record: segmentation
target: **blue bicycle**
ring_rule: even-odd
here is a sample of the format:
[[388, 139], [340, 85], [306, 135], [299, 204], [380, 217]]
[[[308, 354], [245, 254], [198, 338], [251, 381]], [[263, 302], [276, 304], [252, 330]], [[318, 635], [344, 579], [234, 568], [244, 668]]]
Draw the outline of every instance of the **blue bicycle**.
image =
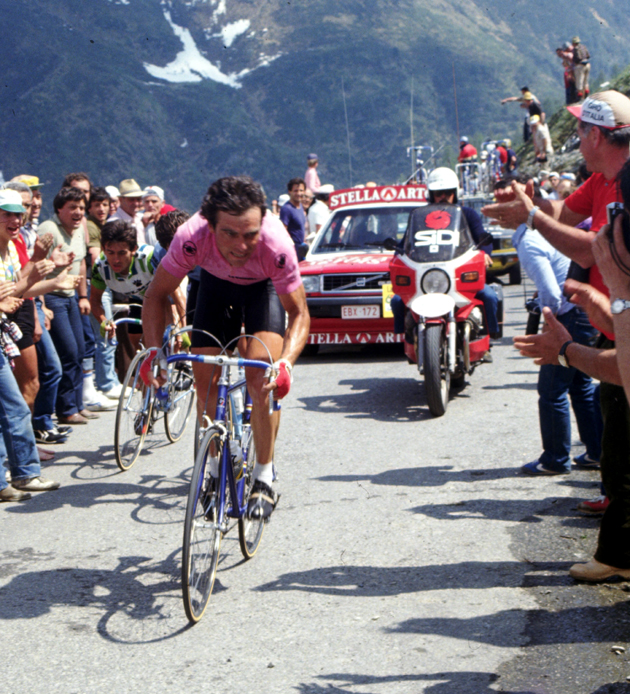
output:
[[[249, 518], [246, 513], [253, 484], [253, 472], [256, 456], [250, 419], [251, 405], [242, 368], [270, 369], [270, 363], [230, 356], [223, 354], [214, 356], [177, 354], [167, 357], [167, 364], [188, 361], [220, 366], [221, 372], [218, 382], [218, 396], [214, 421], [204, 418], [207, 425], [201, 428], [202, 438], [197, 452], [190, 485], [184, 526], [182, 568], [182, 587], [185, 612], [191, 622], [196, 623], [202, 618], [214, 585], [222, 537], [231, 528], [230, 519], [237, 520], [240, 548], [246, 560], [253, 557], [259, 547], [266, 521], [262, 518]], [[218, 460], [219, 473], [218, 478], [211, 477], [209, 458]], [[231, 366], [240, 369], [236, 382], [231, 382]], [[274, 409], [273, 397], [269, 396], [270, 416]]]

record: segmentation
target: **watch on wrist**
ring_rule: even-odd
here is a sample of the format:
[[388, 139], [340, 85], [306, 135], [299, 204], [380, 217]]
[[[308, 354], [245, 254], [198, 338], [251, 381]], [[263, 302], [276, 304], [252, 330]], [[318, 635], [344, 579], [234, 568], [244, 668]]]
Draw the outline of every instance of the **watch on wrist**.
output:
[[566, 353], [567, 347], [575, 341], [569, 340], [563, 344], [559, 352], [558, 357], [558, 361], [560, 365], [566, 368], [571, 368], [567, 358]]
[[616, 299], [611, 302], [611, 314], [617, 315], [630, 308], [630, 301], [621, 299]]
[[530, 210], [526, 223], [526, 225], [528, 229], [534, 229], [534, 217], [536, 213], [540, 208], [541, 207], [535, 206]]

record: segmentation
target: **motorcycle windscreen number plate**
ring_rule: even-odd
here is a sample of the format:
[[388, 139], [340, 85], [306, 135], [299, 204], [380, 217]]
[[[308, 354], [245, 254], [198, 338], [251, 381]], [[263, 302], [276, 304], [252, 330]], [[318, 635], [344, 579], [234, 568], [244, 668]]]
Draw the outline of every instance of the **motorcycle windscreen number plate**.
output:
[[380, 307], [377, 305], [367, 305], [363, 306], [341, 306], [341, 315], [342, 319], [359, 319], [380, 318]]

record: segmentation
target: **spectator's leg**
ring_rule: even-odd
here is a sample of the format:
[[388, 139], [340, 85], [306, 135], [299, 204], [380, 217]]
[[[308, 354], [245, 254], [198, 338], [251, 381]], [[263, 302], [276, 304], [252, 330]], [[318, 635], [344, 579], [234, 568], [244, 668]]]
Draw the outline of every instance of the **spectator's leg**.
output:
[[630, 410], [622, 387], [606, 383], [600, 383], [601, 405], [604, 427], [600, 460], [603, 484], [610, 501], [602, 519], [595, 558], [599, 562], [618, 568], [630, 568]]
[[[40, 464], [31, 421], [31, 413], [19, 390], [10, 366], [4, 355], [0, 353], [0, 391], [2, 395], [0, 399], [0, 428], [9, 463], [12, 480], [26, 479], [40, 476]], [[0, 466], [0, 474], [3, 478], [0, 482], [0, 488], [7, 487], [4, 475], [4, 468]]]
[[556, 470], [569, 470], [571, 463], [570, 457], [571, 439], [570, 413], [567, 392], [571, 378], [570, 369], [557, 365], [543, 365], [540, 369], [538, 383], [540, 427], [543, 447], [543, 452], [539, 459], [545, 468]]
[[[101, 338], [100, 333], [100, 326], [94, 316], [90, 313], [90, 318], [95, 339], [95, 379], [96, 387], [105, 393], [120, 385], [120, 382], [116, 373], [115, 366], [115, 362], [116, 346]], [[110, 288], [103, 291], [101, 303], [107, 320], [111, 320], [113, 316], [112, 309], [112, 296]]]
[[81, 364], [84, 355], [83, 328], [77, 303], [75, 297], [63, 297], [49, 294], [46, 299], [48, 307], [54, 312], [54, 318], [51, 323], [51, 336], [62, 366], [62, 377], [59, 383], [56, 404], [56, 411], [58, 416], [67, 417], [83, 409], [82, 397], [83, 373]]
[[499, 299], [493, 288], [486, 284], [483, 289], [478, 291], [475, 297], [483, 302], [486, 316], [488, 331], [491, 337], [497, 335], [499, 332], [499, 328], [497, 314]]
[[42, 336], [36, 345], [38, 364], [38, 372], [40, 388], [34, 403], [33, 416], [33, 426], [34, 430], [47, 431], [53, 429], [54, 425], [52, 418], [55, 408], [58, 386], [62, 376], [62, 367], [51, 337], [48, 331], [44, 326], [45, 318], [41, 304], [38, 300], [36, 306], [42, 328]]

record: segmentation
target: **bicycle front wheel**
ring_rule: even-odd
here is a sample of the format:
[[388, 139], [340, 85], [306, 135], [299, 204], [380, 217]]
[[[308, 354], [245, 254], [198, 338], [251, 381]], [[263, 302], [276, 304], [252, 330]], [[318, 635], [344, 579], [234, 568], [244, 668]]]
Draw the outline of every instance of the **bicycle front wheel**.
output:
[[[265, 520], [261, 518], [257, 519], [249, 519], [246, 514], [239, 518], [238, 526], [239, 534], [239, 542], [242, 553], [245, 558], [249, 559], [254, 556], [259, 546], [264, 530], [265, 524]], [[246, 468], [244, 474], [245, 479], [244, 482], [245, 486], [243, 496], [244, 505], [247, 505], [253, 485], [253, 471], [256, 459], [256, 454], [254, 441], [251, 427], [248, 427], [243, 437], [243, 446], [247, 451]]]
[[186, 428], [194, 402], [194, 384], [191, 367], [187, 364], [182, 362], [174, 364], [169, 377], [168, 389], [169, 399], [169, 407], [165, 413], [164, 422], [166, 435], [170, 442], [174, 443], [181, 438]]
[[213, 587], [216, 574], [222, 535], [219, 525], [219, 505], [218, 482], [211, 477], [208, 459], [210, 455], [221, 457], [222, 449], [221, 434], [215, 427], [207, 431], [196, 458], [191, 481], [186, 512], [183, 541], [182, 574], [182, 587], [185, 612], [189, 620], [195, 624], [201, 619], [206, 609]]
[[128, 470], [135, 462], [140, 454], [145, 437], [151, 423], [151, 414], [153, 400], [150, 388], [144, 384], [139, 374], [140, 367], [148, 352], [144, 351], [136, 354], [129, 367], [124, 380], [116, 415], [114, 443], [116, 462], [122, 471]]

